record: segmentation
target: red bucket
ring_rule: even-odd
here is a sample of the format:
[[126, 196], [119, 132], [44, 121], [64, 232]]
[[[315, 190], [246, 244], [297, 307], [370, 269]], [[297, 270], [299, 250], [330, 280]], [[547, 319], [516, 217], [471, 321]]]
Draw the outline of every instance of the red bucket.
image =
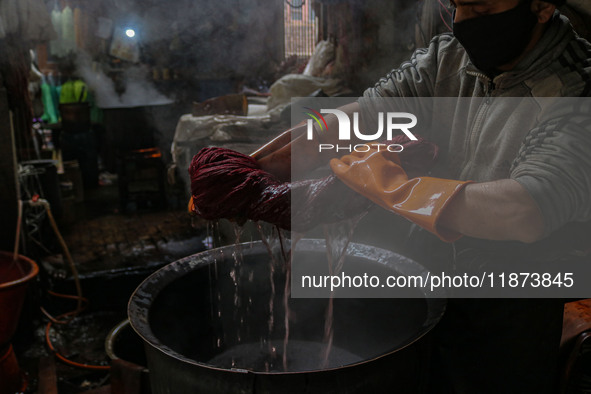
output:
[[23, 303], [25, 298], [28, 282], [32, 280], [38, 273], [38, 267], [35, 262], [26, 257], [19, 255], [16, 261], [13, 260], [13, 254], [5, 252], [0, 252], [0, 374], [0, 394], [13, 393], [20, 390], [24, 384], [10, 341], [16, 330]]
[[4, 350], [0, 350], [0, 394], [12, 394], [22, 392], [27, 388], [27, 381], [23, 373], [21, 373], [12, 345], [8, 345]]
[[19, 255], [15, 263], [13, 260], [13, 253], [0, 252], [0, 311], [3, 311], [0, 315], [0, 349], [4, 348], [10, 341], [16, 329], [28, 284], [38, 273], [38, 266], [29, 258]]

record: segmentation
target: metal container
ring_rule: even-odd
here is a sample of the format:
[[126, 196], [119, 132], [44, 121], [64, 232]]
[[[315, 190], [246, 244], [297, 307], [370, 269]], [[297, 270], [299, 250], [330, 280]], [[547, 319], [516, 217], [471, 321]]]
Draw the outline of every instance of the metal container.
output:
[[[131, 325], [145, 342], [152, 392], [156, 394], [211, 393], [420, 393], [425, 379], [427, 346], [420, 339], [436, 325], [445, 310], [445, 301], [440, 298], [337, 298], [333, 300], [333, 348], [328, 363], [323, 362], [320, 350], [325, 343], [325, 318], [329, 300], [325, 298], [289, 298], [289, 326], [285, 325], [284, 290], [285, 280], [281, 281], [281, 264], [275, 264], [275, 274], [271, 276], [269, 252], [261, 241], [224, 247], [193, 255], [170, 264], [151, 275], [136, 289], [129, 302], [128, 312]], [[396, 266], [412, 267], [417, 272], [426, 272], [421, 266], [395, 253], [359, 244], [350, 244], [343, 270], [375, 269], [394, 275], [400, 273]], [[315, 266], [327, 263], [324, 240], [300, 240], [295, 251], [305, 255], [304, 264]], [[232, 353], [231, 362], [222, 356]], [[283, 354], [287, 354], [287, 370], [284, 363]], [[286, 326], [289, 333], [286, 346]]]
[[105, 340], [105, 350], [108, 356], [111, 360], [120, 359], [124, 360], [133, 364], [144, 368], [147, 373], [145, 354], [142, 341], [133, 330], [132, 330], [128, 319], [122, 321], [112, 328]]
[[113, 393], [140, 394], [150, 394], [149, 373], [142, 340], [133, 330], [128, 319], [122, 321], [112, 328], [105, 340], [105, 350], [111, 361], [111, 388]]

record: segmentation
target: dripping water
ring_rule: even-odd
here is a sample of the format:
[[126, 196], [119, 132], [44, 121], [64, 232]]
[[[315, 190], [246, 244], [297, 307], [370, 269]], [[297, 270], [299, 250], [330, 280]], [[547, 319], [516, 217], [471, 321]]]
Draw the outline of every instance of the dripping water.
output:
[[[328, 225], [324, 225], [323, 229], [326, 242], [326, 248], [329, 276], [340, 275], [343, 267], [347, 248], [353, 235], [354, 230], [358, 223], [365, 215], [365, 212], [351, 219], [334, 224]], [[328, 302], [325, 317], [324, 334], [323, 341], [325, 345], [321, 356], [322, 362], [321, 364], [324, 369], [328, 366], [330, 354], [333, 348], [334, 329], [333, 325], [334, 321], [334, 296], [331, 292]]]
[[[319, 356], [315, 363], [320, 368], [326, 368], [333, 362], [335, 357], [339, 358], [343, 350], [333, 345], [334, 329], [333, 324], [334, 300], [332, 296], [328, 299], [325, 317], [323, 337], [323, 341], [315, 347], [298, 340], [290, 340], [290, 321], [292, 317], [290, 310], [292, 252], [304, 234], [292, 233], [291, 246], [283, 231], [276, 227], [269, 227], [257, 222], [256, 227], [269, 256], [268, 264], [270, 295], [268, 302], [268, 316], [266, 324], [266, 332], [262, 332], [258, 342], [250, 343], [243, 338], [251, 338], [243, 331], [249, 327], [246, 320], [252, 300], [241, 300], [241, 277], [253, 282], [253, 272], [243, 272], [243, 252], [240, 238], [243, 234], [243, 228], [234, 226], [235, 244], [236, 246], [232, 254], [233, 265], [230, 271], [233, 289], [233, 320], [236, 324], [234, 336], [226, 329], [222, 329], [217, 335], [215, 348], [222, 350], [225, 343], [231, 342], [237, 345], [223, 351], [209, 362], [219, 366], [215, 360], [221, 360], [225, 357], [231, 357], [225, 362], [229, 367], [250, 368], [254, 366], [241, 364], [248, 357], [258, 355], [256, 361], [257, 367], [267, 372], [274, 371], [290, 371], [298, 369], [297, 365], [303, 361], [294, 359], [294, 355], [302, 350], [295, 347], [306, 346], [310, 349], [314, 348]], [[333, 225], [324, 225], [324, 232], [329, 275], [338, 275], [342, 270], [348, 245], [352, 237], [354, 228], [364, 215], [360, 215], [352, 219]], [[219, 286], [213, 286], [216, 290], [217, 308], [212, 306], [212, 316], [221, 322], [222, 312], [222, 295]], [[225, 262], [222, 250], [210, 269], [211, 284], [218, 280], [218, 262]], [[278, 284], [283, 286], [282, 308], [278, 309]], [[216, 223], [207, 229], [214, 235], [218, 229]], [[248, 348], [251, 354], [246, 356], [240, 354]], [[282, 316], [282, 327], [278, 326]]]
[[[221, 292], [218, 286], [213, 285], [218, 282], [218, 260], [217, 256], [213, 255], [213, 264], [208, 264], [208, 274], [210, 286], [209, 285], [210, 306], [211, 320], [212, 322], [221, 321], [222, 316], [221, 303]], [[211, 248], [213, 248], [216, 234], [219, 234], [219, 225], [218, 221], [208, 221], [206, 228], [206, 240], [211, 240]], [[214, 343], [214, 348], [221, 348], [223, 343], [221, 333], [219, 332], [213, 337]], [[219, 261], [223, 261], [222, 257]]]

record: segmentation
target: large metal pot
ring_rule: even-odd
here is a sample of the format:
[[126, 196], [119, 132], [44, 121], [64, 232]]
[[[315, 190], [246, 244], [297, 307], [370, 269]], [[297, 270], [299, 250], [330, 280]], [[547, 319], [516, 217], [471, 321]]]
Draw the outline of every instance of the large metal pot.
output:
[[[288, 369], [283, 371], [283, 341], [286, 333], [283, 303], [283, 285], [276, 279], [271, 286], [268, 252], [264, 244], [259, 241], [235, 246], [229, 246], [193, 255], [170, 264], [150, 276], [139, 286], [130, 299], [128, 311], [132, 327], [144, 339], [153, 393], [383, 393], [420, 393], [424, 376], [426, 346], [419, 340], [440, 320], [445, 308], [445, 300], [438, 298], [337, 298], [333, 300], [334, 322], [333, 350], [327, 364], [322, 362], [320, 352], [324, 339], [325, 317], [328, 302], [326, 298], [293, 298], [289, 300], [289, 339], [287, 343]], [[351, 244], [347, 251], [343, 270], [375, 269], [392, 274], [400, 273], [396, 266], [413, 267], [414, 272], [426, 272], [421, 266], [395, 253], [359, 244]], [[325, 243], [321, 240], [302, 240], [297, 244], [296, 253], [306, 257], [297, 264], [326, 265]], [[229, 352], [231, 358], [220, 361]], [[284, 277], [276, 272], [273, 278]]]

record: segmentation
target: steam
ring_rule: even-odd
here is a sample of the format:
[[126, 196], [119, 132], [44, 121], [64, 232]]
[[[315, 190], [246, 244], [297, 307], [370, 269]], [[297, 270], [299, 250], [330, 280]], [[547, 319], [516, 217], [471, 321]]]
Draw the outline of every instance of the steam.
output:
[[100, 108], [110, 108], [133, 107], [170, 104], [174, 101], [158, 91], [150, 80], [148, 67], [136, 66], [130, 67], [121, 72], [121, 84], [125, 90], [121, 94], [117, 93], [114, 81], [108, 76], [103, 71], [97, 63], [91, 61], [89, 56], [85, 54], [79, 54], [77, 58], [77, 73], [85, 82], [91, 91], [95, 94], [97, 105]]

